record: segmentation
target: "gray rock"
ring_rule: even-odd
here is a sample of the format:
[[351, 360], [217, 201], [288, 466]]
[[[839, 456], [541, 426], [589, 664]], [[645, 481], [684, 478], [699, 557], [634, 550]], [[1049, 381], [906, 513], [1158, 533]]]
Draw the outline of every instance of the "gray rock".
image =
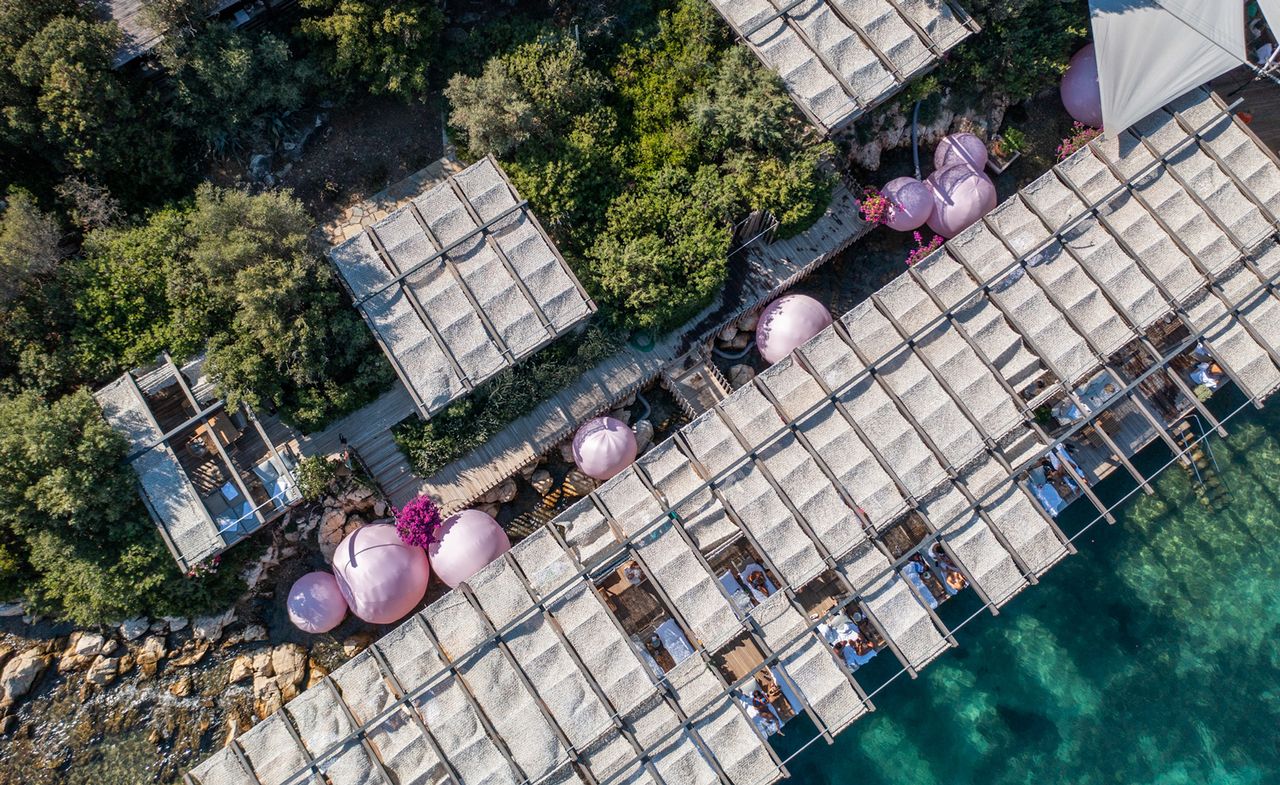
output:
[[550, 472], [544, 469], [540, 469], [534, 472], [530, 480], [532, 486], [540, 495], [545, 495], [551, 491], [554, 486], [554, 481]]
[[191, 622], [194, 639], [214, 642], [221, 640], [225, 627], [235, 619], [235, 609], [231, 608], [221, 614], [196, 618]]
[[163, 621], [167, 624], [168, 631], [175, 632], [182, 630], [188, 625], [188, 619], [184, 617], [163, 617]]
[[20, 602], [7, 602], [0, 604], [0, 617], [11, 617], [20, 616], [25, 613], [25, 606]]
[[119, 629], [121, 637], [126, 641], [132, 641], [144, 635], [149, 630], [149, 620], [144, 617], [137, 617], [132, 619], [127, 620], [120, 625]]
[[728, 380], [732, 388], [736, 390], [748, 384], [756, 375], [754, 368], [746, 364], [739, 364], [731, 367], [728, 372]]
[[0, 689], [6, 702], [11, 702], [26, 695], [37, 679], [49, 665], [51, 659], [36, 647], [23, 652], [8, 662], [0, 673]]
[[267, 639], [267, 630], [261, 625], [249, 625], [243, 630], [242, 639], [245, 642], [253, 642], [262, 641]]
[[263, 153], [251, 155], [248, 168], [248, 172], [251, 178], [258, 180], [265, 180], [270, 177], [271, 167], [271, 155]]
[[742, 331], [753, 332], [757, 326], [759, 321], [759, 312], [752, 312], [741, 316], [737, 322], [737, 328]]
[[119, 658], [112, 658], [99, 655], [90, 666], [85, 678], [89, 684], [99, 687], [106, 686], [116, 679], [119, 672]]

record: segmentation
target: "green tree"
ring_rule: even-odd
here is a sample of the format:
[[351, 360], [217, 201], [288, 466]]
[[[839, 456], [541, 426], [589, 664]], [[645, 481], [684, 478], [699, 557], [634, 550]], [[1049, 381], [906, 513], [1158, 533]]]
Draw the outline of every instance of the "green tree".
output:
[[480, 77], [455, 74], [444, 92], [451, 105], [450, 124], [463, 134], [468, 150], [477, 155], [494, 154], [503, 155], [532, 140], [551, 144], [569, 128], [575, 118], [599, 103], [608, 86], [607, 80], [588, 66], [582, 51], [571, 37], [547, 35], [487, 61]]
[[390, 383], [391, 371], [356, 312], [342, 299], [331, 267], [319, 257], [308, 238], [311, 221], [301, 203], [286, 191], [255, 195], [205, 186], [198, 190], [190, 223], [193, 267], [202, 273], [212, 294], [233, 304], [230, 324], [212, 335], [209, 346], [209, 367], [229, 403], [245, 402], [259, 409], [282, 409], [282, 415], [303, 429], [312, 429], [371, 400]]
[[731, 237], [725, 214], [729, 200], [713, 168], [705, 167], [694, 176], [675, 168], [666, 169], [617, 199], [609, 207], [606, 229], [588, 253], [591, 272], [608, 301], [620, 310], [628, 325], [645, 329], [665, 330], [678, 325], [704, 307], [725, 280], [727, 256]]
[[303, 35], [323, 44], [329, 73], [338, 80], [363, 82], [375, 94], [394, 94], [406, 99], [422, 97], [428, 87], [428, 73], [445, 17], [432, 0], [409, 0], [402, 2], [387, 0], [301, 0], [302, 7], [312, 13], [300, 22], [299, 29]]
[[192, 243], [188, 233], [189, 210], [168, 208], [152, 213], [143, 224], [94, 230], [86, 236], [81, 255], [75, 309], [77, 318], [76, 337], [78, 360], [85, 375], [93, 379], [117, 374], [127, 368], [149, 362], [165, 349], [181, 358], [197, 353], [220, 319], [230, 318], [230, 305], [221, 303], [211, 294], [203, 276], [193, 273], [191, 258]]
[[262, 132], [302, 105], [311, 74], [305, 62], [293, 61], [287, 43], [270, 33], [237, 31], [225, 23], [211, 22], [186, 35], [166, 37], [160, 48], [160, 61], [170, 76], [172, 95], [168, 116], [175, 125], [192, 133], [216, 154], [222, 155], [234, 150], [241, 140]]
[[42, 211], [28, 192], [18, 189], [10, 189], [6, 199], [6, 205], [0, 215], [0, 305], [12, 302], [25, 287], [39, 278], [53, 272], [67, 252], [61, 228], [53, 215]]

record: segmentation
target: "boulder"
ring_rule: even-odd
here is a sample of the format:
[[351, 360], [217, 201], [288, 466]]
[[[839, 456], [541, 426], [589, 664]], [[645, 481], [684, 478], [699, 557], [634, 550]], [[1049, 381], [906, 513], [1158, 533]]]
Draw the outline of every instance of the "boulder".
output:
[[489, 516], [496, 519], [500, 511], [501, 507], [498, 503], [492, 501], [491, 503], [479, 504], [474, 507]]
[[391, 509], [387, 501], [383, 499], [378, 499], [373, 506], [373, 513], [375, 517], [379, 518], [386, 517]]
[[737, 364], [729, 368], [728, 373], [728, 380], [732, 388], [736, 390], [746, 385], [755, 377], [756, 373], [752, 366], [745, 364]]
[[284, 701], [290, 700], [300, 692], [300, 688], [306, 676], [307, 664], [307, 654], [305, 649], [295, 643], [285, 643], [272, 650], [271, 655], [272, 666]]
[[193, 636], [196, 640], [207, 641], [212, 643], [220, 640], [227, 625], [235, 619], [235, 609], [231, 608], [221, 614], [197, 618], [192, 621]]
[[193, 689], [193, 681], [190, 676], [185, 674], [168, 687], [169, 692], [174, 696], [179, 698], [189, 696]]
[[362, 485], [355, 485], [340, 496], [341, 507], [344, 512], [348, 513], [372, 508], [375, 500], [373, 489]]
[[494, 503], [501, 504], [508, 503], [515, 499], [518, 492], [518, 488], [514, 478], [508, 478], [496, 487], [482, 495], [477, 501], [484, 504]]
[[536, 460], [527, 464], [520, 469], [520, 475], [527, 481], [531, 480], [532, 476], [538, 469], [540, 465], [540, 461]]
[[120, 675], [126, 674], [133, 670], [136, 664], [136, 656], [130, 653], [125, 653], [119, 657], [119, 671]]
[[754, 334], [750, 332], [741, 332], [728, 344], [728, 348], [732, 350], [741, 350], [746, 348], [752, 341]]
[[334, 552], [339, 544], [355, 526], [348, 527], [347, 516], [341, 509], [331, 509], [325, 511], [320, 520], [317, 536], [320, 549], [326, 560], [331, 563]]
[[106, 639], [103, 635], [96, 633], [80, 633], [79, 635], [73, 634], [71, 640], [71, 649], [76, 656], [89, 657], [95, 657], [102, 652]]
[[121, 637], [127, 642], [135, 640], [145, 634], [149, 628], [149, 620], [144, 617], [137, 617], [125, 621], [120, 625], [119, 630]]
[[245, 655], [239, 655], [232, 662], [228, 680], [228, 684], [235, 684], [244, 681], [253, 677], [252, 659]]
[[737, 320], [737, 327], [740, 331], [749, 332], [754, 332], [759, 322], [759, 312], [751, 312], [744, 315]]
[[198, 643], [192, 641], [188, 641], [181, 651], [181, 655], [170, 662], [173, 667], [188, 667], [201, 661], [206, 655], [211, 647], [209, 643], [202, 641]]
[[725, 343], [731, 343], [737, 336], [739, 328], [735, 324], [730, 324], [721, 329], [717, 335], [717, 339]]
[[262, 641], [267, 639], [267, 631], [264, 626], [255, 624], [245, 627], [242, 633], [242, 640], [245, 642], [255, 642]]
[[136, 655], [137, 663], [143, 679], [153, 677], [157, 671], [159, 661], [167, 656], [164, 639], [162, 635], [152, 635], [147, 637]]
[[254, 710], [259, 719], [265, 719], [280, 709], [284, 703], [281, 691], [275, 680], [270, 678], [255, 677], [253, 686], [254, 698]]
[[530, 478], [530, 482], [532, 486], [539, 494], [544, 496], [550, 492], [554, 486], [554, 480], [550, 472], [545, 469], [537, 469]]
[[119, 673], [119, 658], [112, 658], [100, 655], [91, 664], [86, 674], [86, 682], [96, 687], [103, 687], [115, 680]]
[[305, 689], [309, 689], [321, 682], [324, 677], [328, 675], [328, 670], [313, 659], [308, 659], [308, 676]]
[[120, 645], [115, 639], [108, 639], [101, 648], [101, 654], [105, 656], [114, 656]]
[[648, 419], [638, 420], [632, 428], [636, 436], [637, 449], [637, 453], [642, 453], [645, 449], [652, 441], [654, 434], [654, 426]]
[[274, 677], [275, 673], [272, 663], [272, 654], [270, 650], [264, 650], [254, 654], [251, 659], [251, 668], [255, 677]]
[[342, 644], [344, 657], [349, 658], [353, 657], [367, 648], [372, 641], [372, 635], [367, 632], [359, 632], [345, 639]]
[[0, 673], [0, 688], [5, 702], [10, 704], [28, 693], [37, 679], [49, 665], [51, 660], [40, 648], [33, 648], [22, 652], [8, 662]]
[[10, 602], [0, 603], [0, 617], [14, 617], [24, 615], [26, 611], [25, 606], [20, 602]]
[[559, 451], [563, 460], [572, 465], [575, 461], [573, 450], [573, 439], [569, 439], [559, 445]]
[[182, 630], [188, 625], [188, 619], [184, 617], [163, 617], [163, 621], [166, 623], [168, 631], [175, 632]]

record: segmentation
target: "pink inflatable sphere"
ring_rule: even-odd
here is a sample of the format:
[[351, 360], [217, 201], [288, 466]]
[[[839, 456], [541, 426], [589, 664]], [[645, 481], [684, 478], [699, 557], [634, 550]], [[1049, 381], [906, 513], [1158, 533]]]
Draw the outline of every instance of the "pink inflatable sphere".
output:
[[986, 145], [980, 138], [971, 133], [964, 132], [947, 136], [940, 142], [935, 150], [934, 158], [935, 170], [942, 170], [958, 164], [965, 164], [977, 172], [982, 172], [988, 160], [988, 153]]
[[393, 524], [366, 525], [350, 533], [341, 541], [334, 555], [333, 565], [338, 587], [353, 613], [367, 622], [378, 624], [392, 623], [407, 615], [419, 604], [425, 594], [430, 574], [427, 556], [422, 548], [410, 546], [401, 541]]
[[584, 423], [575, 434], [572, 445], [574, 460], [579, 470], [596, 480], [607, 480], [631, 464], [637, 456], [637, 442], [634, 433], [628, 425], [612, 417], [598, 417]]
[[887, 226], [898, 231], [911, 231], [925, 224], [934, 209], [934, 201], [932, 193], [922, 181], [909, 177], [900, 177], [888, 182], [880, 192], [891, 202], [886, 222]]
[[770, 363], [775, 363], [790, 354], [793, 350], [813, 337], [832, 323], [832, 317], [826, 308], [816, 300], [805, 295], [796, 294], [782, 296], [769, 304], [761, 314], [756, 329], [756, 345], [762, 357]]
[[439, 528], [438, 540], [427, 547], [433, 571], [447, 586], [456, 587], [511, 548], [510, 542], [505, 532], [494, 518], [479, 510], [467, 509], [448, 517]]
[[326, 633], [337, 627], [344, 619], [348, 610], [348, 605], [333, 574], [327, 572], [315, 571], [304, 575], [294, 582], [287, 595], [287, 612], [292, 623], [302, 631], [314, 634]]
[[997, 205], [997, 194], [994, 184], [985, 174], [975, 171], [964, 164], [958, 164], [947, 169], [936, 171], [926, 180], [933, 194], [935, 203], [933, 212], [926, 223], [937, 234], [947, 238], [952, 238], [979, 220]]
[[1102, 128], [1103, 120], [1097, 63], [1095, 55], [1094, 45], [1090, 43], [1077, 52], [1072, 58], [1060, 84], [1060, 95], [1067, 112], [1076, 120], [1087, 126]]

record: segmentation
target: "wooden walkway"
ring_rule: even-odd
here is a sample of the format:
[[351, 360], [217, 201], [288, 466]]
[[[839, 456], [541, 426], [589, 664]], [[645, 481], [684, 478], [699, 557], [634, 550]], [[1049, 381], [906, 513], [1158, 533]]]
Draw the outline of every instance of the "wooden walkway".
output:
[[406, 482], [395, 495], [388, 491], [393, 503], [401, 504], [415, 493], [427, 493], [437, 500], [443, 511], [459, 510], [559, 444], [583, 421], [602, 412], [659, 376], [667, 365], [747, 312], [757, 309], [845, 249], [872, 228], [859, 218], [854, 194], [842, 184], [836, 189], [830, 206], [812, 227], [796, 236], [748, 249], [739, 275], [729, 281], [717, 300], [684, 328], [671, 333], [650, 350], [630, 348], [588, 372], [575, 383], [513, 423], [482, 446], [428, 478], [415, 489]]

